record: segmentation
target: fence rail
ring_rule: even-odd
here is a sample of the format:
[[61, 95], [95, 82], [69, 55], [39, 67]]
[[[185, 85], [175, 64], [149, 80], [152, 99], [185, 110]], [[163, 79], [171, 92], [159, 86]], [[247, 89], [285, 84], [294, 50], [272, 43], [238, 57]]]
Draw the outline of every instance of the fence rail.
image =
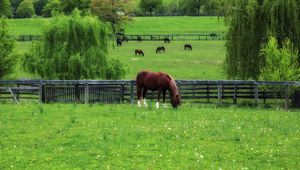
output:
[[[15, 81], [0, 81], [0, 100], [12, 100], [17, 103], [22, 100], [37, 100], [44, 103], [61, 102], [96, 103], [134, 103], [136, 99], [136, 88], [134, 80], [119, 80], [115, 81], [101, 80], [102, 81], [94, 80], [17, 80]], [[246, 99], [251, 100], [257, 105], [262, 99], [265, 104], [267, 99], [279, 99], [284, 100], [286, 109], [290, 105], [293, 98], [292, 89], [300, 86], [300, 82], [276, 82], [254, 81], [221, 81], [199, 80], [176, 80], [183, 101], [196, 102], [214, 102], [221, 105], [224, 102], [231, 102], [235, 104], [241, 99]], [[156, 98], [156, 93], [150, 93], [147, 98]], [[294, 103], [300, 101], [293, 101]]]
[[[123, 36], [127, 37], [129, 41], [135, 41], [139, 38], [137, 37], [141, 37], [142, 41], [163, 41], [166, 37], [170, 39], [171, 41], [175, 41], [194, 40], [223, 40], [225, 39], [225, 35], [222, 33], [205, 33], [201, 34], [127, 34]], [[16, 37], [17, 42], [18, 41], [31, 41], [40, 40], [41, 36], [39, 35], [20, 35]]]
[[137, 41], [138, 39], [138, 37], [140, 37], [142, 41], [162, 41], [165, 39], [163, 38], [168, 38], [172, 41], [176, 41], [195, 40], [225, 40], [225, 35], [220, 33], [208, 33], [204, 34], [129, 34], [123, 35], [129, 40], [133, 41]]

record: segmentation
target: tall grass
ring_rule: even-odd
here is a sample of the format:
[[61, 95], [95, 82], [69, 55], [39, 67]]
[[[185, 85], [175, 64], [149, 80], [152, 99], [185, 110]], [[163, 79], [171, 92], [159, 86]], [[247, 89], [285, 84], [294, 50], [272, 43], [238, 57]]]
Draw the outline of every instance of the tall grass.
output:
[[249, 169], [297, 169], [300, 165], [300, 154], [299, 125], [300, 119], [299, 112], [286, 112], [279, 110], [251, 109], [234, 107], [224, 108], [204, 107], [200, 105], [185, 105], [176, 110], [170, 109], [155, 109], [151, 104], [149, 108], [137, 108], [137, 106], [123, 105], [101, 105], [51, 104], [47, 105], [31, 104], [17, 106], [5, 104], [1, 104], [0, 111], [0, 169], [7, 169], [11, 168], [20, 169], [123, 169]]

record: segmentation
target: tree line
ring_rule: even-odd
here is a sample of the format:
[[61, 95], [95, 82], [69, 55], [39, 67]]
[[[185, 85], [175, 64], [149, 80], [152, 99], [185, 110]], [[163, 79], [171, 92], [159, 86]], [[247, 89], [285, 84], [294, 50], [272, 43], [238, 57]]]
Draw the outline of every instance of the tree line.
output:
[[64, 12], [65, 14], [69, 14], [76, 8], [83, 10], [93, 9], [95, 4], [103, 4], [103, 6], [109, 4], [107, 11], [111, 9], [111, 6], [115, 6], [116, 12], [123, 13], [128, 13], [134, 16], [157, 15], [190, 15], [194, 16], [205, 15], [223, 15], [218, 8], [223, 7], [222, 2], [224, 0], [0, 0], [0, 15], [4, 15], [9, 18], [26, 18], [36, 16], [51, 17], [51, 10], [56, 10], [60, 12]]

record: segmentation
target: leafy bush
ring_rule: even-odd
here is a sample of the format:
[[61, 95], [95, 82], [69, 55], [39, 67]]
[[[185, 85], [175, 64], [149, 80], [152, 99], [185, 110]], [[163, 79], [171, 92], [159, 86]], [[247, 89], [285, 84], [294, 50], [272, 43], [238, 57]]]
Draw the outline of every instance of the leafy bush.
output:
[[276, 38], [272, 37], [270, 37], [268, 42], [266, 46], [263, 50], [263, 54], [265, 57], [265, 65], [262, 69], [261, 71], [260, 78], [262, 80], [275, 81], [298, 81], [300, 77], [300, 71], [298, 59], [297, 52], [294, 47], [290, 40], [288, 39], [283, 43], [283, 47], [279, 48]]
[[10, 73], [11, 73], [15, 64], [15, 59], [13, 51], [15, 43], [15, 42], [14, 38], [9, 35], [8, 32], [7, 23], [6, 19], [2, 18], [0, 18], [0, 79], [1, 79]]
[[91, 16], [81, 16], [80, 11], [75, 9], [70, 16], [60, 15], [53, 18], [50, 25], [44, 30], [41, 42], [36, 42], [32, 47], [29, 53], [25, 54], [24, 66], [31, 72], [39, 74], [42, 78], [53, 79], [92, 79], [96, 78], [109, 79], [118, 79], [125, 75], [122, 63], [116, 60], [110, 59], [108, 57], [107, 47], [108, 47], [110, 29], [95, 17]]

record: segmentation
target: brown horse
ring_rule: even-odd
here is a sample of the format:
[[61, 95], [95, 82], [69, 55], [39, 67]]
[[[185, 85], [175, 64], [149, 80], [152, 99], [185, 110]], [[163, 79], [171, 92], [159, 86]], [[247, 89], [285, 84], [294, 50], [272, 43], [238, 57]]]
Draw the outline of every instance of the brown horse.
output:
[[186, 44], [185, 43], [184, 48], [186, 51], [187, 49], [192, 50], [192, 46], [190, 44]]
[[164, 39], [164, 43], [170, 43], [170, 39], [166, 37]]
[[140, 55], [144, 56], [144, 52], [142, 50], [138, 49], [136, 49], [135, 52], [135, 56]]
[[[154, 91], [158, 90], [158, 96], [156, 106], [158, 109], [159, 105], [159, 101], [161, 96], [161, 92], [163, 92], [163, 103], [166, 108], [165, 102], [165, 98], [166, 92], [168, 89], [170, 96], [170, 100], [173, 107], [173, 108], [177, 108], [178, 105], [180, 105], [181, 101], [178, 89], [175, 81], [170, 75], [160, 72], [141, 71], [137, 75], [136, 80], [137, 92], [138, 104], [139, 108], [141, 105], [141, 100], [144, 100], [144, 105], [147, 106], [145, 98], [146, 96], [147, 90], [151, 90]], [[142, 93], [143, 90], [143, 95]]]
[[165, 51], [165, 47], [163, 46], [161, 46], [156, 49], [156, 53], [166, 52]]

